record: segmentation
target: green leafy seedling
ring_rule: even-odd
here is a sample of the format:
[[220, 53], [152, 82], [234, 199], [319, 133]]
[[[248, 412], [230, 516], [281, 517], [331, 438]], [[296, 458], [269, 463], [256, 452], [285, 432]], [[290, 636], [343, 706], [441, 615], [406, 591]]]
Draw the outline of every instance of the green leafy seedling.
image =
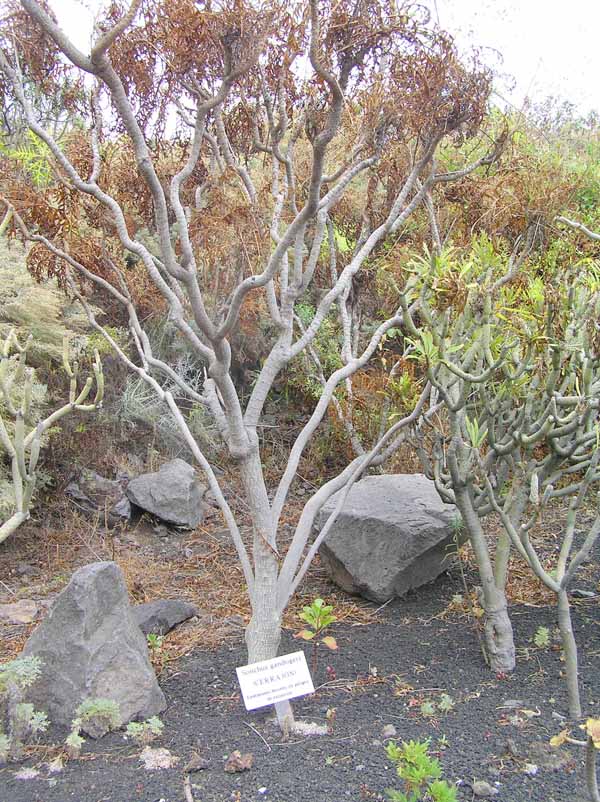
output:
[[442, 779], [442, 769], [438, 760], [429, 754], [430, 738], [422, 741], [413, 741], [403, 742], [399, 746], [397, 742], [392, 741], [386, 745], [386, 753], [388, 758], [395, 766], [398, 777], [403, 781], [404, 789], [400, 791], [387, 788], [386, 793], [391, 802], [457, 802], [456, 789]]
[[535, 634], [533, 639], [535, 644], [538, 648], [543, 649], [547, 648], [550, 644], [550, 632], [548, 627], [540, 626], [537, 630]]
[[298, 616], [309, 626], [297, 633], [295, 637], [300, 638], [306, 641], [311, 641], [313, 645], [311, 663], [311, 672], [315, 675], [317, 668], [317, 646], [319, 641], [329, 649], [335, 651], [338, 647], [335, 637], [327, 636], [323, 637], [318, 641], [324, 630], [338, 619], [333, 614], [333, 605], [326, 605], [323, 599], [317, 597], [310, 606], [304, 606], [302, 612]]
[[152, 742], [153, 740], [161, 735], [164, 728], [164, 724], [159, 717], [154, 716], [143, 722], [131, 722], [127, 725], [125, 737], [130, 738], [140, 745], [146, 745]]

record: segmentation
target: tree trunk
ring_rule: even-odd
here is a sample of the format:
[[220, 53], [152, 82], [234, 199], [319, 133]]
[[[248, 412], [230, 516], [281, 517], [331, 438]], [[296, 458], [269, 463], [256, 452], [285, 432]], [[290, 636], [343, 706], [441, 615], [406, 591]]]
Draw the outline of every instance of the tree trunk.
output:
[[515, 669], [515, 650], [512, 626], [508, 615], [506, 597], [503, 589], [497, 587], [487, 543], [480, 520], [474, 509], [467, 488], [455, 489], [456, 504], [461, 514], [476, 557], [481, 583], [481, 603], [485, 613], [484, 640], [487, 656], [491, 670], [497, 673], [508, 673]]
[[[275, 534], [272, 528], [270, 506], [264, 482], [259, 454], [258, 449], [241, 462], [241, 475], [252, 517], [254, 531], [253, 535], [254, 585], [251, 593], [252, 615], [245, 633], [249, 664], [277, 657], [281, 638], [282, 615], [278, 610], [277, 597], [279, 566]], [[275, 704], [278, 721], [285, 738], [293, 730], [294, 724], [293, 712], [290, 701]]]
[[573, 632], [568, 595], [566, 590], [561, 590], [558, 595], [558, 622], [562, 643], [565, 662], [566, 681], [568, 694], [569, 712], [570, 718], [574, 720], [579, 719], [582, 715], [580, 697], [578, 673], [578, 659], [577, 646]]

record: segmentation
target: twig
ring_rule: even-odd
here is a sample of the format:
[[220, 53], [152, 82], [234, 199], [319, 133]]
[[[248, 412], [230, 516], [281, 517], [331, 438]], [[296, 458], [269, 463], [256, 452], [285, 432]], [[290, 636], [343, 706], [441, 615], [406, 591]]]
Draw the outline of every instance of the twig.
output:
[[194, 799], [189, 774], [187, 774], [184, 779], [184, 795], [187, 802], [194, 802]]
[[268, 752], [272, 752], [272, 748], [270, 745], [257, 729], [254, 726], [247, 722], [243, 722], [247, 726], [262, 740], [266, 747]]
[[457, 550], [456, 555], [457, 553], [458, 562], [461, 578], [469, 613], [482, 654], [485, 662], [488, 667], [490, 666], [489, 656], [474, 614], [474, 607], [470, 595], [466, 580], [462, 558], [460, 552], [460, 547], [457, 536], [455, 539]]
[[0, 584], [10, 593], [14, 596], [18, 595], [7, 585], [2, 581], [0, 579]]
[[375, 615], [378, 613], [390, 604], [394, 599], [393, 597], [387, 601], [375, 610], [373, 614]]

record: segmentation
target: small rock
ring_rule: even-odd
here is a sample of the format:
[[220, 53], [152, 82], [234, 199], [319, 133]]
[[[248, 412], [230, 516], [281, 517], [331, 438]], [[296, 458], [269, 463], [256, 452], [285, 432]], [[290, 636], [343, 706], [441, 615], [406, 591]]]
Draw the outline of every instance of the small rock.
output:
[[47, 764], [48, 772], [51, 774], [60, 773], [64, 768], [64, 763], [63, 756], [59, 755]]
[[27, 599], [22, 599], [16, 602], [0, 605], [0, 620], [13, 624], [27, 624], [32, 622], [35, 618], [39, 610], [39, 606], [35, 601]]
[[537, 765], [532, 763], [526, 763], [523, 768], [524, 773], [530, 776], [534, 776], [538, 773], [539, 769]]
[[297, 720], [293, 723], [292, 731], [296, 734], [308, 736], [325, 735], [329, 732], [327, 726], [318, 724], [316, 722], [312, 722]]
[[254, 758], [251, 753], [242, 754], [239, 750], [236, 750], [230, 754], [225, 763], [224, 770], [228, 773], [240, 773], [248, 770], [252, 767]]
[[95, 516], [100, 515], [101, 523], [111, 527], [130, 519], [131, 515], [131, 505], [124, 493], [121, 482], [108, 479], [90, 470], [84, 470], [77, 479], [69, 483], [65, 490], [65, 494], [73, 499], [79, 509]]
[[26, 767], [21, 769], [14, 775], [16, 779], [23, 780], [28, 780], [37, 778], [41, 772], [33, 768]]
[[184, 772], [189, 773], [197, 772], [205, 770], [209, 767], [209, 761], [197, 754], [194, 754], [184, 768]]
[[137, 623], [143, 633], [148, 634], [164, 635], [176, 626], [186, 620], [197, 615], [198, 611], [195, 606], [185, 601], [172, 599], [161, 599], [133, 606], [133, 613]]
[[259, 794], [263, 795], [267, 793], [268, 789], [266, 787], [262, 787], [258, 789], [258, 794]]
[[36, 568], [28, 563], [24, 562], [19, 562], [16, 567], [16, 573], [20, 576], [34, 576], [40, 573], [39, 569]]
[[153, 770], [168, 769], [173, 767], [179, 761], [179, 757], [175, 756], [167, 748], [153, 748], [147, 745], [140, 755], [140, 759], [144, 764], [145, 770]]
[[482, 780], [477, 780], [472, 783], [472, 790], [474, 795], [482, 798], [495, 796], [499, 793], [497, 788], [494, 787], [487, 782]]
[[394, 738], [397, 734], [397, 730], [393, 724], [386, 724], [382, 729], [381, 734], [384, 739], [390, 738]]

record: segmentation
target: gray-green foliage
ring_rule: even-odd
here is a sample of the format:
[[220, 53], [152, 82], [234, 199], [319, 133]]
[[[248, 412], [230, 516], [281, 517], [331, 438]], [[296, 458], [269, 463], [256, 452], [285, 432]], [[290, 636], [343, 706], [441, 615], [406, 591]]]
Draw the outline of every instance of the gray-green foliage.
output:
[[0, 765], [9, 759], [16, 760], [22, 758], [25, 742], [47, 729], [49, 722], [45, 713], [35, 710], [33, 705], [24, 701], [27, 689], [41, 676], [42, 662], [37, 656], [28, 656], [15, 659], [0, 666]]
[[[62, 362], [64, 337], [69, 337], [73, 349], [81, 351], [88, 348], [89, 322], [79, 303], [71, 301], [58, 287], [56, 281], [50, 280], [38, 285], [27, 270], [23, 246], [17, 241], [8, 242], [4, 237], [0, 237], [0, 341], [4, 342], [12, 330], [20, 343], [28, 342], [28, 364], [37, 368], [31, 375], [31, 415], [34, 420], [39, 419], [48, 400], [46, 383], [39, 377], [54, 364]], [[5, 521], [15, 509], [14, 487], [9, 464], [0, 459], [0, 521]], [[19, 355], [10, 357], [7, 367], [7, 379], [12, 385], [13, 403], [18, 404], [22, 395], [24, 378], [13, 382]], [[0, 396], [0, 414], [5, 421], [11, 437], [13, 424], [8, 416], [5, 402]], [[38, 473], [38, 487], [41, 478]]]
[[69, 337], [74, 347], [85, 349], [90, 329], [88, 319], [79, 303], [68, 298], [58, 287], [56, 281], [50, 280], [38, 285], [27, 270], [23, 246], [18, 242], [0, 238], [0, 339], [4, 339], [10, 330], [14, 330], [19, 340], [24, 341], [31, 334], [33, 339], [30, 351], [30, 364], [37, 366], [60, 362], [62, 358], [62, 346], [65, 336]]
[[[95, 738], [101, 737], [105, 734], [120, 727], [122, 723], [119, 705], [116, 701], [106, 698], [92, 698], [83, 701], [76, 710], [76, 716], [72, 722], [72, 734], [79, 735], [80, 731], [86, 732]], [[77, 740], [73, 737], [73, 744]]]
[[[172, 416], [165, 413], [165, 406], [145, 380], [134, 374], [127, 377], [119, 402], [118, 413], [120, 421], [134, 425], [141, 423], [151, 427], [162, 444], [174, 449], [180, 449], [183, 443], [180, 431]], [[185, 381], [196, 390], [201, 391], [204, 379], [203, 365], [191, 352], [170, 322], [163, 319], [148, 327], [148, 333], [153, 352], [155, 356], [168, 362]], [[202, 405], [188, 402], [185, 410], [189, 429], [198, 440], [209, 446], [214, 446], [216, 439], [216, 431], [213, 424]], [[163, 385], [170, 390], [176, 399], [181, 399], [181, 392], [176, 383], [166, 379]]]

